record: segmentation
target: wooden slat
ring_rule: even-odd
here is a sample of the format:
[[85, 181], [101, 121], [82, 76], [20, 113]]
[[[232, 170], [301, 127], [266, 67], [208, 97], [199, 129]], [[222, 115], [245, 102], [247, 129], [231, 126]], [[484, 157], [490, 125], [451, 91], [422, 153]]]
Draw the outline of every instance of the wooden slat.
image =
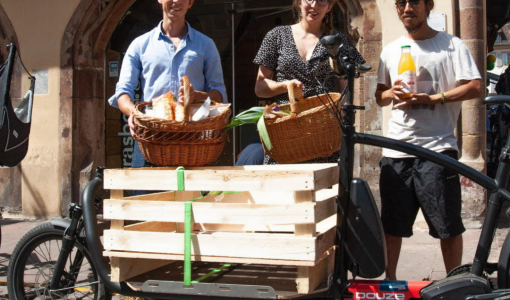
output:
[[[291, 234], [294, 233], [295, 227], [294, 225], [259, 225], [261, 224], [243, 225], [219, 224], [194, 223], [193, 228], [194, 231], [207, 231], [212, 232], [216, 231], [233, 232], [270, 232], [287, 233]], [[335, 214], [328, 218], [316, 224], [316, 229], [318, 234], [322, 234], [328, 231], [332, 228], [336, 226], [337, 218]], [[181, 223], [177, 223], [178, 228], [183, 227]], [[183, 229], [181, 230], [177, 232], [181, 232]]]
[[[191, 168], [184, 171], [186, 191], [212, 190], [235, 191], [285, 191], [316, 190], [329, 187], [338, 182], [338, 166], [334, 164], [306, 164], [296, 166], [292, 165], [258, 166], [254, 168], [236, 167], [223, 168], [219, 167], [203, 168]], [[115, 169], [105, 170], [104, 179], [104, 189], [112, 189], [155, 190], [177, 190], [177, 173], [170, 168], [139, 168], [135, 169]]]
[[123, 230], [136, 231], [158, 232], [174, 232], [176, 229], [176, 223], [174, 222], [168, 223], [170, 222], [163, 222], [145, 221], [147, 222], [142, 222], [130, 225], [125, 226]]
[[[251, 264], [272, 265], [295, 266], [312, 266], [317, 263], [314, 261], [309, 261], [266, 259], [256, 258], [234, 257], [215, 256], [195, 255], [191, 256], [192, 261], [212, 262], [233, 263]], [[134, 259], [150, 259], [183, 261], [183, 255], [154, 253], [136, 252], [108, 251], [104, 251], [102, 255], [112, 257], [122, 257]]]
[[[192, 204], [193, 210], [193, 219], [195, 223], [234, 224], [259, 224], [263, 225], [284, 224], [303, 224], [316, 223], [316, 216], [321, 216], [322, 220], [326, 214], [323, 210], [320, 214], [316, 212], [315, 203], [304, 203], [289, 205], [253, 204], [221, 203], [216, 203], [196, 201]], [[108, 219], [133, 220], [161, 221], [176, 222], [184, 222], [184, 212], [185, 206], [183, 202], [139, 201], [133, 200], [129, 201], [121, 200], [104, 200], [104, 216]], [[321, 205], [320, 210], [328, 209], [327, 205]]]
[[[297, 191], [299, 192], [294, 192], [295, 202], [294, 206], [305, 205], [314, 205], [313, 201], [315, 200], [315, 193], [312, 191]], [[299, 224], [295, 225], [295, 236], [314, 237], [316, 234], [315, 221], [310, 224]]]
[[122, 282], [134, 277], [156, 269], [169, 264], [174, 263], [174, 261], [155, 259], [145, 259], [141, 260], [137, 258], [111, 257], [110, 261], [111, 265], [111, 278], [112, 282]]
[[316, 202], [315, 211], [315, 218], [314, 216], [315, 223], [318, 223], [323, 221], [335, 214], [336, 214], [336, 206], [335, 197], [331, 197], [331, 198], [321, 201]]
[[[311, 269], [313, 267], [302, 266], [298, 268], [296, 281], [298, 293], [303, 294], [307, 293], [315, 288], [314, 283], [310, 277]], [[295, 224], [295, 236], [300, 237], [302, 236], [307, 237], [314, 237], [316, 234], [316, 224], [315, 223], [311, 224]], [[297, 192], [294, 192], [294, 194], [296, 205], [310, 203], [315, 200], [315, 193], [310, 191], [301, 191]]]
[[[112, 220], [110, 226], [111, 229], [118, 230], [122, 230], [124, 227], [124, 220]], [[123, 190], [111, 190], [110, 193], [110, 197], [117, 199], [123, 199]], [[104, 214], [104, 209], [103, 212]]]
[[[192, 255], [223, 256], [270, 259], [302, 260], [315, 261], [329, 248], [333, 245], [331, 239], [320, 236], [316, 237], [297, 237], [286, 234], [232, 233], [219, 232], [212, 234], [192, 234]], [[104, 235], [104, 246], [106, 250], [174, 254], [183, 254], [184, 244], [184, 237], [182, 233], [170, 233], [115, 230], [105, 230]], [[321, 252], [315, 250], [319, 248]], [[332, 243], [327, 245], [323, 243]]]
[[333, 249], [326, 257], [317, 264], [311, 267], [298, 267], [298, 272], [296, 282], [298, 294], [308, 294], [315, 290], [318, 286], [325, 282], [334, 271], [334, 255], [335, 251]]
[[[245, 170], [249, 171], [264, 170], [313, 170], [311, 171], [326, 169], [332, 167], [338, 168], [337, 163], [314, 163], [310, 164], [291, 164], [269, 165], [257, 165], [235, 166], [214, 166], [192, 167], [187, 167], [186, 170]], [[120, 170], [129, 172], [141, 170], [145, 171], [149, 170], [176, 170], [177, 167], [144, 167], [140, 168], [132, 168], [112, 169], [108, 169], [104, 170], [105, 174], [112, 170]]]
[[[124, 200], [141, 200], [162, 201], [185, 201], [194, 199], [201, 196], [200, 191], [168, 191], [166, 192], [154, 193], [128, 197], [124, 197]], [[112, 199], [118, 199], [113, 197], [112, 197]]]

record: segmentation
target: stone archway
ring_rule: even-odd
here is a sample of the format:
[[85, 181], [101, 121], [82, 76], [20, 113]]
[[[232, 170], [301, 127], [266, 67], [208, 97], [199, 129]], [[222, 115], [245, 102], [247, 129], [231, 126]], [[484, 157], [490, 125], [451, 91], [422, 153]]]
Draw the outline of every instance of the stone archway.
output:
[[[21, 195], [22, 169], [21, 164], [11, 168], [0, 168], [0, 207], [2, 207], [8, 211], [21, 211]], [[5, 46], [11, 43], [14, 43], [19, 51], [21, 51], [16, 33], [10, 21], [1, 4], [0, 5], [0, 63], [5, 61], [9, 54], [9, 49]], [[11, 81], [11, 97], [13, 100], [20, 99], [21, 95], [21, 69], [18, 59], [15, 64]]]
[[[136, 0], [82, 0], [71, 18], [63, 37], [61, 48], [60, 107], [60, 118], [59, 173], [61, 181], [62, 212], [65, 216], [68, 203], [78, 201], [83, 184], [90, 179], [88, 171], [93, 167], [104, 164], [105, 119], [104, 80], [105, 50], [112, 34], [126, 12]], [[376, 68], [381, 47], [381, 21], [376, 0], [359, 0], [355, 1], [341, 0], [341, 7], [345, 15], [350, 16], [351, 29], [349, 33], [354, 37], [359, 37], [358, 48], [369, 64]], [[362, 99], [359, 104], [367, 106], [367, 110], [359, 117], [360, 131], [382, 133], [381, 125], [373, 129], [371, 124], [381, 124], [382, 117], [373, 97], [376, 80], [375, 69], [359, 80], [356, 86], [357, 99]], [[360, 155], [357, 159], [359, 172], [362, 177], [376, 175], [375, 180], [378, 180], [378, 161], [381, 156], [374, 153], [364, 153], [361, 147]]]
[[82, 0], [78, 6], [69, 23], [64, 34], [61, 47], [60, 104], [60, 135], [59, 156], [60, 160], [59, 171], [61, 182], [62, 214], [66, 215], [68, 203], [78, 201], [83, 187], [90, 180], [91, 173], [98, 165], [104, 165], [105, 106], [104, 93], [104, 68], [105, 50], [112, 33], [122, 17], [135, 0]]

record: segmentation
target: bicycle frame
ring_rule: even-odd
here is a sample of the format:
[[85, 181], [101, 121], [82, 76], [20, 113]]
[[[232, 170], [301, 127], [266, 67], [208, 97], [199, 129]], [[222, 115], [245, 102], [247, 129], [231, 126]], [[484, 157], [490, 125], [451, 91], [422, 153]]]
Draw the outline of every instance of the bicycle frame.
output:
[[[340, 186], [339, 194], [344, 199], [349, 199], [352, 191], [349, 183], [353, 181], [354, 150], [355, 144], [362, 144], [387, 148], [407, 153], [433, 162], [448, 168], [482, 186], [490, 193], [485, 220], [471, 270], [471, 274], [481, 277], [485, 269], [503, 200], [510, 200], [510, 193], [505, 189], [510, 171], [510, 155], [503, 151], [497, 175], [495, 180], [466, 165], [444, 155], [410, 144], [388, 138], [361, 133], [357, 133], [354, 126], [356, 110], [364, 108], [353, 105], [353, 93], [348, 92], [346, 102], [342, 107], [343, 115], [342, 149], [339, 162], [340, 172]], [[129, 296], [168, 299], [225, 299], [225, 296], [198, 294], [191, 295], [185, 291], [185, 287], [177, 288], [174, 293], [165, 294], [134, 291], [125, 282], [117, 283], [111, 282], [109, 275], [109, 266], [105, 263], [102, 253], [102, 246], [96, 228], [97, 221], [95, 212], [94, 201], [96, 192], [101, 188], [102, 175], [100, 171], [94, 180], [90, 182], [83, 192], [83, 216], [87, 242], [90, 254], [100, 278], [110, 290], [123, 295]], [[332, 285], [328, 289], [312, 294], [298, 297], [294, 299], [340, 299], [349, 298], [345, 293], [352, 282], [348, 278], [348, 271], [345, 251], [337, 251]], [[338, 207], [337, 212], [338, 216], [336, 244], [340, 250], [344, 248], [347, 218], [341, 218], [341, 206], [345, 204], [344, 211], [349, 212], [349, 204], [341, 203], [340, 197], [337, 197]], [[353, 81], [359, 69], [353, 64], [347, 63], [345, 67], [348, 83], [348, 90], [353, 91]], [[506, 149], [510, 149], [510, 141], [507, 141]], [[57, 283], [52, 282], [52, 288]], [[248, 299], [240, 295], [244, 299]]]

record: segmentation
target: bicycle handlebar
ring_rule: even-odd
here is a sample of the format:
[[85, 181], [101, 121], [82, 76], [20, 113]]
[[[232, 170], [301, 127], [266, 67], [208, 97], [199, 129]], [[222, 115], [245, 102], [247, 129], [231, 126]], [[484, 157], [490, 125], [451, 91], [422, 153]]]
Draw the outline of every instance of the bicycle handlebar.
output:
[[483, 104], [509, 104], [510, 106], [510, 95], [494, 95], [492, 96], [488, 96], [484, 99]]

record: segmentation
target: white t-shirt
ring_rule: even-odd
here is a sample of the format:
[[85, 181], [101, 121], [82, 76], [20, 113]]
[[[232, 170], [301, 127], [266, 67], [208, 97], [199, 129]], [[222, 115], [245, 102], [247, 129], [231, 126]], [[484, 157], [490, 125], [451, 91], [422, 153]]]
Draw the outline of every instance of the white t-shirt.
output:
[[[458, 81], [480, 79], [481, 77], [477, 67], [469, 51], [463, 42], [459, 38], [439, 31], [436, 36], [430, 39], [417, 41], [404, 36], [387, 45], [381, 53], [378, 74], [378, 83], [391, 87], [398, 78], [398, 67], [402, 45], [411, 45], [411, 54], [416, 66], [417, 92], [431, 95], [448, 91], [458, 86]], [[461, 108], [461, 101], [435, 105], [417, 104], [392, 109], [388, 132], [388, 137], [420, 146], [437, 152], [449, 149], [458, 150], [456, 138], [453, 134]], [[383, 149], [383, 156], [392, 158], [413, 157], [412, 155], [388, 149]]]

